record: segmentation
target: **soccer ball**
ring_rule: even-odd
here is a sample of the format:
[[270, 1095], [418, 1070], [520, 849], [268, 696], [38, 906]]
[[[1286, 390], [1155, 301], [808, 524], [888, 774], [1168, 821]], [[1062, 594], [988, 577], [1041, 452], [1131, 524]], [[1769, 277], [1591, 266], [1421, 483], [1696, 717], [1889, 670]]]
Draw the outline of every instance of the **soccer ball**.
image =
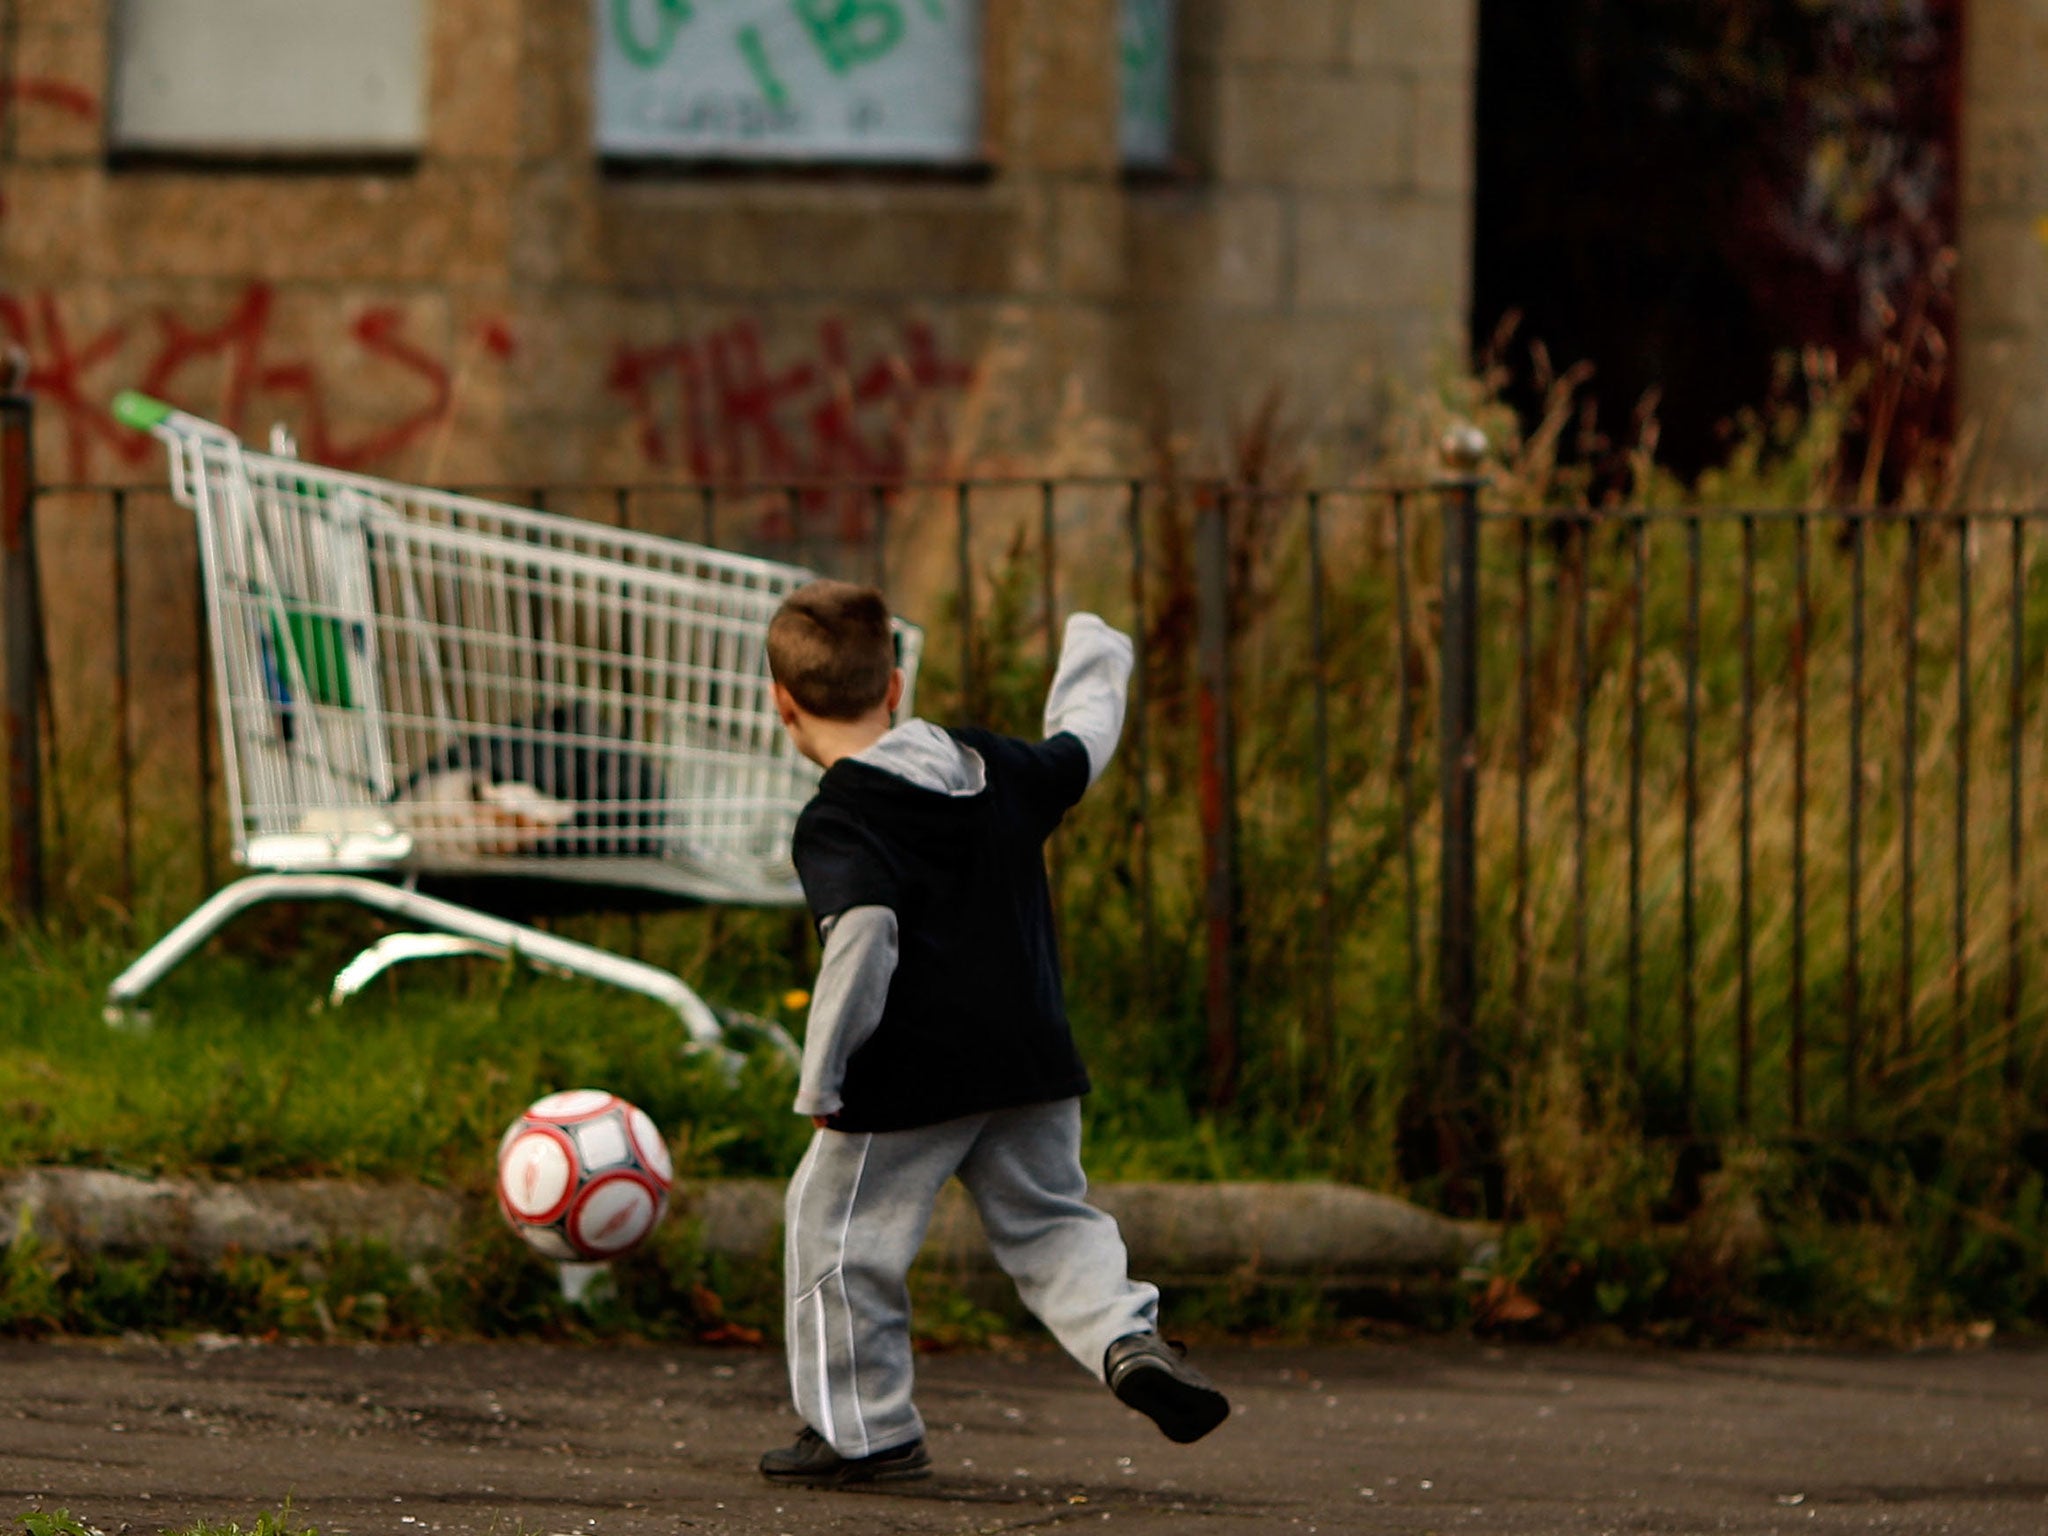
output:
[[663, 1216], [674, 1170], [666, 1144], [648, 1114], [622, 1099], [603, 1090], [583, 1089], [551, 1094], [532, 1104], [508, 1129], [499, 1147], [497, 1192], [501, 1209], [513, 1229], [541, 1255], [563, 1262], [601, 1262], [622, 1255], [643, 1241]]

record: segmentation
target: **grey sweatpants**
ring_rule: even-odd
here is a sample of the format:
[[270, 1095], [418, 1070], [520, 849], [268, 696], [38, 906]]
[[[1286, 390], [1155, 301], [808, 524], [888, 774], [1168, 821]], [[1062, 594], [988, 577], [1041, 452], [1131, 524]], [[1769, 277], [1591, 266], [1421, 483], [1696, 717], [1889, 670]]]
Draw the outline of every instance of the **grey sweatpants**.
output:
[[1155, 1327], [1158, 1291], [1128, 1278], [1127, 1253], [1114, 1219], [1085, 1202], [1086, 1182], [1079, 1160], [1080, 1106], [1071, 1099], [968, 1117], [914, 1130], [882, 1133], [818, 1132], [792, 1180], [786, 1199], [786, 1337], [792, 1390], [796, 1411], [844, 1457], [861, 1457], [913, 1441], [925, 1432], [911, 1397], [913, 1373], [906, 1274], [923, 1241], [937, 1195], [947, 1179], [957, 1173], [978, 1210], [993, 1253], [1027, 1305], [1074, 1358], [1099, 1377], [1109, 1343]]

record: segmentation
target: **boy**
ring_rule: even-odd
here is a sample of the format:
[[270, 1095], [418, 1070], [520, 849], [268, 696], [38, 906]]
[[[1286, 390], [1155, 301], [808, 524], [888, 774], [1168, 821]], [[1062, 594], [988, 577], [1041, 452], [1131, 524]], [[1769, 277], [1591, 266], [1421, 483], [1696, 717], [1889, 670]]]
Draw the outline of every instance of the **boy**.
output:
[[1128, 1279], [1126, 1251], [1113, 1219], [1085, 1203], [1078, 1098], [1089, 1086], [1066, 1022], [1041, 845], [1104, 768], [1121, 733], [1132, 643], [1091, 614], [1070, 618], [1038, 745], [977, 730], [945, 731], [918, 719], [891, 727], [903, 691], [887, 606], [875, 589], [820, 580], [791, 593], [770, 625], [768, 646], [777, 712], [798, 749], [827, 772], [795, 829], [794, 860], [825, 947], [808, 1022], [796, 1109], [818, 1128], [788, 1190], [785, 1258], [787, 1343], [794, 1403], [806, 1426], [793, 1446], [765, 1454], [759, 1469], [774, 1481], [837, 1486], [930, 1476], [922, 1422], [913, 1403], [907, 1274], [944, 1181], [957, 1174], [975, 1201], [995, 1255], [1027, 1304], [1075, 1358], [1179, 1443], [1201, 1438], [1229, 1415], [1228, 1401], [1156, 1332], [1157, 1289]]

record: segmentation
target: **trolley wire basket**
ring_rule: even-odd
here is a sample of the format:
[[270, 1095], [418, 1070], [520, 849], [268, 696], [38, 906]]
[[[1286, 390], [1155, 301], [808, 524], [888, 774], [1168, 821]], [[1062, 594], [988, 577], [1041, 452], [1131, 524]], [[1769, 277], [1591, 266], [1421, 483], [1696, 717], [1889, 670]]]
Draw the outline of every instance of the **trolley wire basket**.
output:
[[[784, 597], [813, 574], [798, 567], [300, 462], [281, 435], [269, 454], [248, 450], [226, 429], [132, 392], [116, 401], [118, 415], [166, 444], [173, 497], [195, 514], [234, 855], [251, 873], [215, 894], [125, 971], [109, 989], [110, 1014], [132, 1009], [155, 983], [237, 913], [266, 899], [346, 898], [439, 931], [433, 938], [393, 934], [345, 968], [335, 990], [345, 996], [400, 959], [464, 952], [505, 953], [642, 992], [674, 1006], [695, 1041], [712, 1045], [725, 1035], [716, 1015], [673, 974], [433, 895], [419, 886], [545, 882], [600, 906], [613, 899], [783, 905], [801, 900], [789, 850], [796, 817], [819, 775], [786, 738], [772, 702], [765, 644], [768, 622]], [[899, 659], [914, 686], [922, 633], [898, 624]]]

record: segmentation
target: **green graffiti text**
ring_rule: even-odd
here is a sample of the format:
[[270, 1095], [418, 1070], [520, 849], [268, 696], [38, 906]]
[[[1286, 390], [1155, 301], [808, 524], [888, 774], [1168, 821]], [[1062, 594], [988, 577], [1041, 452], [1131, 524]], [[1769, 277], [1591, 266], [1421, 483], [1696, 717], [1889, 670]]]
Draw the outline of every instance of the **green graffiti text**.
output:
[[653, 0], [653, 37], [651, 41], [643, 34], [638, 24], [638, 0], [612, 0], [611, 10], [614, 34], [623, 57], [641, 69], [654, 69], [664, 62], [673, 48], [680, 30], [694, 17], [690, 0]]
[[794, 0], [794, 9], [811, 34], [824, 60], [835, 73], [843, 74], [855, 66], [876, 60], [892, 52], [904, 38], [905, 21], [897, 0]]

